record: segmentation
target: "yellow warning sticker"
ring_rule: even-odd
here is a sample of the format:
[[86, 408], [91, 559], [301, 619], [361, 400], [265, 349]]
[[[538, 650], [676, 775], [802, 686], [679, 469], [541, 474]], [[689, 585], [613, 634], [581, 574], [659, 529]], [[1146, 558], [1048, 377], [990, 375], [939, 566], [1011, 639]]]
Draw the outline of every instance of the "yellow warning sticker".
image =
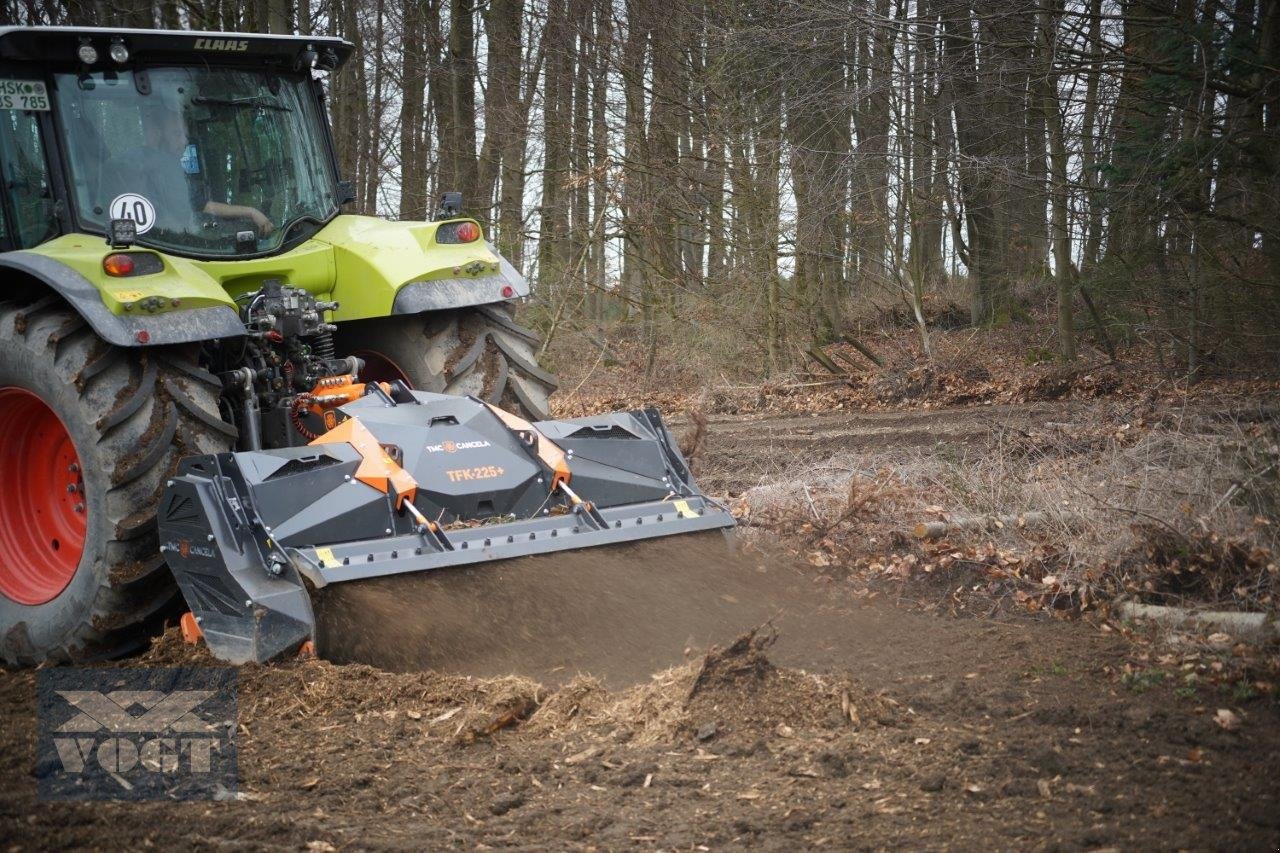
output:
[[143, 292], [135, 290], [113, 292], [113, 294], [117, 301], [124, 302], [131, 302], [139, 300], [143, 297]]
[[331, 548], [325, 547], [320, 547], [315, 549], [315, 554], [320, 561], [325, 564], [336, 564], [337, 562], [335, 555]]
[[672, 502], [676, 510], [683, 513], [688, 516], [698, 516], [697, 512], [693, 511], [686, 500], [677, 500]]

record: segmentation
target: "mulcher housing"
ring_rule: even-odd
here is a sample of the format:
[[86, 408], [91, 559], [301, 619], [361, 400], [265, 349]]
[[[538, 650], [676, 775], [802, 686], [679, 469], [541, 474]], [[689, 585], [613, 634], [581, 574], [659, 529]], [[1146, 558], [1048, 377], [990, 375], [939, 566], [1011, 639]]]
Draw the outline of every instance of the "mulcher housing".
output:
[[212, 652], [234, 662], [268, 660], [314, 639], [315, 625], [308, 588], [336, 583], [732, 527], [732, 514], [697, 491], [685, 461], [654, 409], [561, 421], [522, 422], [476, 399], [371, 387], [367, 395], [342, 407], [340, 429], [367, 430], [377, 444], [320, 439], [307, 447], [188, 458], [166, 490], [159, 514], [161, 547]]

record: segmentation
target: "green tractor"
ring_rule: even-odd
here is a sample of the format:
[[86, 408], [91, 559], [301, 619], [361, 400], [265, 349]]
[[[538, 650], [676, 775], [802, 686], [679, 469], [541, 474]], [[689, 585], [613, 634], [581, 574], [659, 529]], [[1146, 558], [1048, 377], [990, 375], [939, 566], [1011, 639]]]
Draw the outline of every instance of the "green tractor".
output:
[[531, 420], [544, 419], [555, 379], [536, 364], [537, 337], [513, 321], [510, 306], [529, 293], [525, 279], [487, 243], [476, 220], [461, 216], [461, 196], [446, 192], [435, 222], [395, 222], [340, 212], [354, 194], [341, 177], [325, 109], [323, 78], [350, 56], [352, 45], [335, 38], [89, 28], [0, 28], [0, 269], [0, 659], [16, 664], [120, 656], [138, 649], [178, 604], [178, 590], [157, 544], [156, 508], [181, 459], [195, 455], [299, 447], [325, 431], [332, 409], [318, 405], [360, 382], [397, 382], [422, 391], [469, 395]]

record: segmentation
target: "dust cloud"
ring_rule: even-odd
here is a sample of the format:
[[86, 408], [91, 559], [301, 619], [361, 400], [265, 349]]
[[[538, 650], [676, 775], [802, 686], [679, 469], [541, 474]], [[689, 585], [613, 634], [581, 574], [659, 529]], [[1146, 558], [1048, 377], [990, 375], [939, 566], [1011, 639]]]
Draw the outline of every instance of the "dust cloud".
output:
[[359, 662], [397, 671], [425, 669], [478, 676], [525, 675], [549, 684], [564, 683], [580, 673], [594, 675], [613, 687], [646, 681], [650, 675], [770, 620], [782, 631], [781, 657], [811, 659], [831, 644], [820, 635], [847, 634], [855, 625], [789, 556], [731, 548], [720, 532], [555, 554], [336, 585], [321, 590], [316, 606], [320, 655], [336, 662]]

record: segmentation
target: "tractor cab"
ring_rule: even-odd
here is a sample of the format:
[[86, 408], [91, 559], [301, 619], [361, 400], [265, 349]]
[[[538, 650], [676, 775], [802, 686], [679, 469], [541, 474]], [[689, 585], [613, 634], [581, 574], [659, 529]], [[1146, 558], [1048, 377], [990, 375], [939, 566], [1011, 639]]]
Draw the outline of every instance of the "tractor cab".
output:
[[336, 68], [351, 48], [338, 39], [273, 36], [218, 36], [200, 33], [62, 28], [0, 29], [0, 146], [6, 189], [0, 211], [6, 249], [28, 248], [65, 232], [113, 235], [112, 221], [130, 221], [129, 241], [174, 255], [213, 260], [226, 260], [275, 254], [300, 244], [336, 216], [345, 196], [324, 111], [321, 72]]

